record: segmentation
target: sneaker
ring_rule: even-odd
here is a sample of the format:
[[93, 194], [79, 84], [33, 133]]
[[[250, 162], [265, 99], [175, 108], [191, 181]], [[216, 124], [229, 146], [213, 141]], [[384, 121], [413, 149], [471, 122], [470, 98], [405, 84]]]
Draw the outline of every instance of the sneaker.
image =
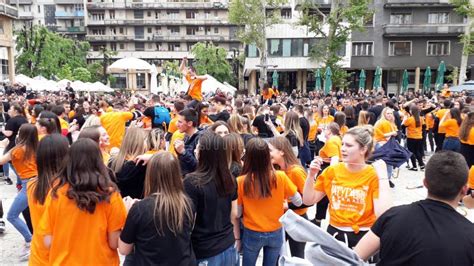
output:
[[389, 179], [389, 184], [390, 188], [394, 188], [395, 186], [395, 184], [391, 181]]
[[19, 257], [20, 261], [28, 261], [30, 254], [30, 250], [31, 242], [26, 242], [28, 243], [25, 243], [23, 248], [20, 253]]
[[7, 185], [12, 185], [13, 183], [11, 179], [7, 177], [6, 179], [5, 177], [5, 181]]
[[0, 220], [0, 234], [4, 233], [5, 231], [5, 222], [2, 220]]
[[321, 227], [321, 221], [316, 219], [317, 218], [315, 218], [311, 220], [312, 223], [319, 227]]
[[410, 167], [412, 168], [408, 168], [408, 170], [413, 171], [418, 171], [417, 167]]
[[420, 166], [420, 170], [424, 170], [425, 168], [424, 164], [423, 166]]

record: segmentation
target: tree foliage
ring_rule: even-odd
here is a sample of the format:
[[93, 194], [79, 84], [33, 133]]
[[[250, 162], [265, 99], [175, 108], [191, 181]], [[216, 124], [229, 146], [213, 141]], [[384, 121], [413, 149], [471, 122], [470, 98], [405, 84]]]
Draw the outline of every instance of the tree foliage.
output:
[[200, 42], [192, 46], [191, 52], [194, 56], [196, 61], [194, 66], [198, 74], [201, 75], [208, 74], [214, 77], [218, 80], [222, 82], [233, 82], [232, 68], [227, 59], [227, 52], [224, 48], [218, 47], [210, 43], [202, 43]]
[[299, 23], [308, 27], [309, 31], [314, 33], [323, 38], [313, 46], [310, 51], [310, 55], [313, 60], [324, 62], [326, 66], [330, 66], [332, 71], [332, 79], [334, 86], [344, 88], [347, 84], [347, 73], [340, 64], [342, 58], [339, 54], [340, 49], [345, 49], [346, 42], [350, 41], [351, 33], [355, 31], [364, 32], [364, 24], [373, 17], [373, 10], [370, 8], [371, 0], [332, 0], [331, 5], [331, 10], [329, 14], [323, 13], [318, 5], [311, 1], [306, 1], [302, 6], [302, 15]]
[[79, 68], [74, 69], [73, 74], [73, 78], [74, 80], [78, 80], [83, 82], [87, 82], [91, 81], [91, 74], [88, 69], [83, 67], [79, 67]]
[[48, 78], [54, 75], [60, 76], [64, 78], [71, 77], [73, 71], [77, 68], [86, 67], [86, 57], [90, 47], [89, 42], [83, 42], [63, 37], [56, 33], [49, 31], [45, 26], [34, 26], [32, 27], [25, 27], [16, 33], [16, 51], [17, 49], [16, 64], [17, 72], [32, 77], [40, 75]]
[[474, 6], [471, 6], [469, 0], [450, 0], [450, 3], [455, 6], [454, 10], [459, 14], [466, 17], [470, 18], [471, 24], [466, 26], [470, 28], [469, 29], [470, 34], [463, 34], [460, 36], [460, 40], [463, 45], [463, 54], [468, 55], [473, 54], [474, 52], [474, 37], [472, 21], [474, 18]]

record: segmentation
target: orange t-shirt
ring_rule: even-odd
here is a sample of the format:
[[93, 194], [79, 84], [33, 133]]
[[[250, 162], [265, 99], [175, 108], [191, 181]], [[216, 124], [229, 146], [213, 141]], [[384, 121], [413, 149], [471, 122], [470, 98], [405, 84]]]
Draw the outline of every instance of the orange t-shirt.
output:
[[240, 176], [237, 178], [238, 188], [238, 205], [243, 206], [243, 223], [245, 227], [251, 230], [259, 232], [272, 232], [281, 228], [281, 224], [278, 219], [284, 214], [284, 204], [285, 200], [292, 196], [297, 192], [297, 188], [291, 181], [285, 173], [281, 171], [275, 171], [276, 187], [271, 189], [271, 197], [263, 198], [249, 197], [244, 194], [244, 180], [248, 177], [244, 176]]
[[416, 127], [416, 122], [414, 118], [415, 117], [410, 117], [402, 124], [406, 126], [407, 138], [414, 139], [422, 139], [422, 119], [420, 116], [420, 123], [418, 127]]
[[150, 117], [146, 117], [146, 116], [142, 118], [143, 126], [143, 128], [152, 128], [152, 122]]
[[129, 112], [109, 112], [101, 115], [100, 120], [102, 125], [106, 130], [110, 138], [110, 148], [116, 147], [120, 148], [126, 129], [126, 124], [129, 120], [133, 119], [133, 113]]
[[330, 115], [326, 117], [320, 118], [319, 116], [316, 121], [317, 121], [319, 127], [324, 127], [329, 124], [329, 123], [334, 122], [334, 117]]
[[31, 251], [29, 259], [29, 265], [48, 265], [49, 255], [49, 249], [44, 246], [44, 235], [39, 234], [38, 229], [38, 225], [43, 214], [45, 210], [45, 205], [40, 204], [37, 200], [34, 199], [34, 190], [37, 183], [37, 178], [27, 183], [27, 189], [28, 205], [30, 213], [31, 220], [34, 232], [31, 243]]
[[274, 89], [269, 88], [267, 92], [266, 93], [263, 89], [262, 93], [263, 99], [266, 100], [271, 99], [274, 94], [275, 94], [273, 90]]
[[213, 123], [213, 121], [209, 119], [210, 118], [206, 115], [207, 116], [202, 116], [200, 119], [200, 126], [205, 125], [212, 125]]
[[189, 85], [188, 95], [190, 95], [193, 99], [198, 101], [202, 101], [203, 98], [202, 93], [202, 86], [203, 80], [197, 79], [192, 79], [190, 74], [187, 74], [185, 77]]
[[[297, 187], [297, 191], [302, 195], [303, 195], [304, 186], [306, 181], [307, 174], [303, 167], [302, 167], [298, 165], [293, 165], [288, 168], [285, 172], [286, 174], [292, 182]], [[303, 215], [307, 212], [307, 208], [304, 208], [300, 209], [294, 210], [295, 213], [299, 215]]]
[[330, 219], [329, 223], [333, 226], [340, 227], [351, 227], [357, 233], [361, 227], [369, 227], [373, 225], [376, 219], [373, 200], [379, 198], [379, 183], [377, 175], [373, 167], [369, 166], [358, 172], [350, 172], [346, 167], [344, 163], [339, 163], [325, 169], [317, 179], [313, 189], [326, 193], [330, 203], [329, 207]]
[[343, 125], [340, 129], [340, 132], [341, 136], [344, 136], [349, 129], [345, 124], [344, 127]]
[[471, 166], [469, 173], [468, 182], [468, 187], [472, 189], [474, 189], [474, 166]]
[[312, 141], [311, 142], [315, 140], [316, 138], [318, 126], [319, 125], [315, 122], [314, 122], [310, 124], [310, 128], [308, 136], [308, 141]]
[[432, 113], [427, 113], [425, 116], [425, 120], [427, 129], [432, 129], [434, 126], [434, 118]]
[[35, 177], [38, 175], [37, 171], [37, 167], [36, 163], [35, 154], [33, 154], [31, 158], [23, 160], [25, 156], [25, 148], [21, 146], [14, 148], [11, 153], [11, 161], [20, 179], [26, 179], [30, 178]]
[[470, 145], [474, 145], [474, 127], [471, 127], [468, 137], [466, 140], [462, 140], [461, 138], [460, 142], [461, 140], [461, 143]]
[[120, 260], [116, 249], [110, 249], [108, 242], [108, 233], [119, 231], [124, 227], [127, 214], [122, 198], [118, 192], [114, 192], [110, 197], [108, 202], [104, 201], [96, 205], [95, 213], [91, 214], [78, 208], [75, 201], [70, 199], [66, 195], [69, 185], [65, 185], [57, 190], [57, 198], [48, 197], [45, 204], [45, 211], [39, 223], [39, 230], [35, 230], [35, 233], [52, 236], [52, 241], [50, 249], [49, 264], [54, 265], [119, 265]]
[[329, 159], [335, 156], [336, 156], [340, 159], [342, 158], [341, 154], [342, 142], [341, 138], [338, 136], [331, 136], [326, 142], [319, 152], [319, 156], [323, 158], [324, 159]]
[[169, 133], [173, 133], [177, 131], [177, 124], [178, 118], [177, 116], [175, 117], [171, 120], [169, 124], [168, 131]]
[[444, 121], [440, 126], [444, 127], [446, 134], [445, 138], [446, 137], [454, 137], [458, 138], [459, 136], [459, 131], [460, 127], [457, 122], [456, 120], [451, 118]]
[[[441, 109], [437, 111], [436, 115], [439, 120], [440, 121], [449, 110], [450, 109]], [[444, 134], [446, 133], [445, 128], [440, 125], [439, 125], [438, 129], [438, 133]]]
[[376, 142], [383, 142], [387, 141], [387, 138], [383, 135], [394, 131], [396, 131], [396, 126], [389, 121], [384, 119], [381, 119], [376, 122], [374, 126], [374, 138]]

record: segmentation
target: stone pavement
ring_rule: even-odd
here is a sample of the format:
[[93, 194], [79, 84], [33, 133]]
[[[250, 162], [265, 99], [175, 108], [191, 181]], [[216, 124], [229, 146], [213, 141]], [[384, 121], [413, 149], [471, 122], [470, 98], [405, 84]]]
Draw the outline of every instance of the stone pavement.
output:
[[[420, 171], [416, 172], [407, 170], [404, 164], [400, 169], [398, 178], [392, 179], [395, 184], [395, 188], [392, 189], [394, 204], [397, 205], [407, 204], [422, 199], [426, 197], [426, 189], [422, 188], [408, 189], [414, 187], [421, 186], [424, 172]], [[27, 262], [19, 262], [17, 251], [21, 249], [24, 242], [20, 234], [6, 221], [6, 232], [0, 235], [0, 265], [27, 265]], [[5, 213], [4, 219], [16, 193], [16, 189], [14, 185], [10, 185], [0, 184], [0, 198], [2, 199]], [[308, 214], [310, 218], [314, 217], [315, 208], [311, 207]], [[472, 222], [474, 220], [474, 212], [470, 211], [468, 215]], [[257, 265], [261, 265], [261, 256], [257, 264]], [[327, 225], [327, 221], [323, 222], [323, 226]]]

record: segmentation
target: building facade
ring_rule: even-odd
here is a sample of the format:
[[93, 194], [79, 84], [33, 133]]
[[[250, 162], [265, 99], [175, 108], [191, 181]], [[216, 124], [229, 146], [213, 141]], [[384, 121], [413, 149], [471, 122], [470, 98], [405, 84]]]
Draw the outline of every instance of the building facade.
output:
[[12, 7], [2, 0], [0, 3], [0, 77], [2, 81], [7, 79], [14, 83], [15, 64], [14, 66], [14, 53], [13, 30], [13, 22], [18, 16], [18, 12], [16, 8]]
[[[361, 69], [365, 70], [367, 76], [366, 89], [372, 88], [374, 72], [377, 66], [383, 68], [382, 85], [390, 93], [395, 94], [401, 86], [403, 70], [407, 69], [409, 76], [409, 88], [421, 89], [423, 81], [423, 74], [428, 65], [431, 69], [433, 88], [436, 77], [436, 70], [441, 61], [445, 62], [449, 74], [452, 68], [460, 66], [462, 51], [462, 46], [459, 37], [464, 31], [468, 19], [457, 14], [447, 0], [380, 0], [373, 3], [374, 18], [366, 24], [364, 32], [353, 32], [350, 40], [341, 52], [344, 56], [342, 64], [351, 74], [350, 88], [358, 89], [358, 77]], [[286, 63], [297, 59], [304, 68], [307, 86], [300, 86], [298, 82], [284, 81], [280, 89], [288, 91], [295, 89], [302, 91], [311, 90], [314, 86], [314, 69], [321, 66], [321, 62], [313, 62], [307, 57], [307, 53], [303, 52], [303, 58], [287, 54]], [[330, 13], [330, 0], [312, 0], [319, 4], [322, 13]], [[268, 52], [271, 61], [273, 48], [272, 43], [278, 44], [269, 33], [267, 37], [269, 43]], [[251, 89], [257, 84], [246, 67], [247, 83]], [[293, 39], [298, 36], [298, 31], [290, 31], [288, 36], [279, 38], [284, 46], [285, 38]], [[468, 63], [468, 80], [471, 76], [471, 66], [474, 67], [474, 59], [470, 57]], [[246, 49], [248, 60], [255, 56], [250, 45]], [[307, 35], [308, 42], [318, 42], [318, 36]], [[293, 16], [297, 16], [298, 12], [292, 8]], [[267, 80], [271, 80], [270, 73]]]

